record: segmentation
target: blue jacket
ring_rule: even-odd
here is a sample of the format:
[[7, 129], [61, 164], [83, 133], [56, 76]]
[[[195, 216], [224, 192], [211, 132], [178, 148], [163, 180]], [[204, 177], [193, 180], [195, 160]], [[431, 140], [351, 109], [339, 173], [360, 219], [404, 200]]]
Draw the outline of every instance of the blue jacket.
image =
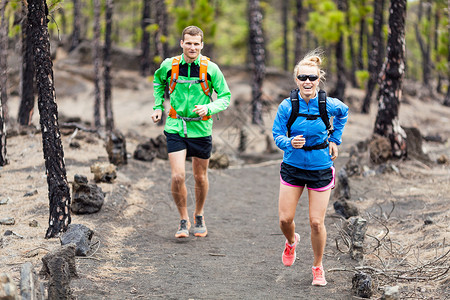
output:
[[[276, 144], [284, 153], [283, 162], [301, 169], [310, 170], [321, 170], [329, 168], [334, 164], [329, 153], [329, 148], [307, 151], [300, 149], [296, 149], [292, 146], [291, 141], [296, 135], [302, 135], [305, 139], [305, 146], [312, 146], [320, 144], [325, 141], [328, 135], [325, 124], [320, 117], [315, 120], [306, 120], [306, 117], [299, 116], [295, 121], [291, 127], [291, 137], [287, 138], [287, 123], [292, 110], [291, 98], [287, 98], [279, 105], [276, 117], [274, 121], [272, 132]], [[333, 117], [333, 125], [334, 131], [327, 141], [340, 145], [342, 141], [342, 136], [343, 130], [348, 118], [348, 106], [336, 98], [327, 97], [327, 112], [329, 117]], [[314, 115], [319, 115], [318, 96], [311, 99], [308, 104], [303, 100], [299, 93], [299, 113]]]

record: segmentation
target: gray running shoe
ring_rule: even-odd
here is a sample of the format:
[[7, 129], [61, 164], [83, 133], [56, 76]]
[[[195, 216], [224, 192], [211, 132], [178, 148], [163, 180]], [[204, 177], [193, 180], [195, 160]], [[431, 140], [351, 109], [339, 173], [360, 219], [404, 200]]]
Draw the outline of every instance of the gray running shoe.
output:
[[200, 215], [196, 215], [195, 217], [194, 215], [194, 236], [199, 237], [203, 237], [207, 236], [207, 230], [204, 219], [204, 216]]
[[182, 219], [181, 221], [180, 219], [180, 224], [178, 230], [175, 235], [176, 238], [185, 238], [189, 237], [189, 230], [191, 226], [190, 222], [187, 220]]

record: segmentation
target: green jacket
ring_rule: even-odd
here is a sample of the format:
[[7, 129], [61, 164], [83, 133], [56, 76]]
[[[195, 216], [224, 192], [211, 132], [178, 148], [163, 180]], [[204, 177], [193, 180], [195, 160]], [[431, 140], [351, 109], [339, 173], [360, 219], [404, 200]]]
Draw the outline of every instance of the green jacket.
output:
[[[185, 117], [194, 118], [199, 116], [193, 111], [196, 105], [208, 105], [209, 115], [212, 115], [224, 110], [229, 106], [231, 94], [229, 88], [221, 71], [215, 63], [209, 61], [207, 69], [209, 87], [216, 91], [217, 95], [217, 99], [213, 102], [203, 91], [200, 84], [184, 83], [178, 82], [174, 90], [170, 96], [170, 104], [176, 111], [178, 115]], [[155, 103], [154, 110], [165, 110], [163, 105], [165, 88], [170, 80], [173, 57], [166, 59], [162, 62], [160, 68], [154, 73], [154, 91]], [[213, 117], [207, 120], [191, 121], [186, 122], [188, 137], [190, 138], [210, 136], [212, 132]], [[179, 80], [195, 80], [199, 78], [200, 60], [200, 56], [191, 64], [186, 63], [182, 54], [179, 67]], [[180, 119], [176, 119], [169, 117], [166, 120], [165, 131], [172, 133], [177, 133], [184, 138], [183, 121]]]

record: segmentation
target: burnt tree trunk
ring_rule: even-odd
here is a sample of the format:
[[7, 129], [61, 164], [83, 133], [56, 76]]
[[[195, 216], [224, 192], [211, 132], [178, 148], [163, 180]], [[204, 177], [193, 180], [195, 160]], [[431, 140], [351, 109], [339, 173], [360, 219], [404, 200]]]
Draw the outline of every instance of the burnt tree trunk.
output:
[[262, 14], [259, 0], [249, 0], [249, 27], [250, 48], [253, 60], [254, 68], [252, 83], [252, 124], [263, 124], [262, 111], [263, 106], [262, 103], [262, 86], [265, 75], [265, 60], [264, 37], [262, 25]]
[[50, 57], [50, 48], [49, 35], [47, 25], [48, 9], [45, 0], [28, 0], [28, 20], [31, 30], [34, 58], [36, 69], [36, 80], [38, 91], [38, 105], [40, 116], [40, 123], [43, 141], [43, 150], [45, 161], [49, 194], [50, 207], [49, 228], [47, 229], [46, 238], [57, 237], [61, 232], [66, 230], [71, 221], [70, 210], [70, 191], [67, 180], [64, 159], [64, 155], [58, 123], [58, 115], [51, 58]]
[[5, 13], [6, 7], [8, 3], [8, 0], [4, 0], [2, 6], [0, 7], [1, 11], [0, 36], [0, 95], [1, 103], [3, 110], [3, 121], [8, 122], [7, 89], [8, 74], [7, 70], [8, 42], [8, 23], [5, 17]]
[[81, 0], [72, 0], [73, 4], [73, 29], [71, 37], [71, 44], [69, 50], [69, 52], [75, 49], [80, 43], [81, 24], [80, 19], [81, 18], [80, 11], [80, 1], [83, 1]]
[[100, 63], [101, 59], [100, 54], [101, 49], [100, 48], [100, 12], [101, 8], [100, 0], [94, 0], [94, 51], [93, 55], [94, 65], [94, 98], [95, 96], [94, 105], [94, 125], [97, 130], [101, 127], [101, 102], [100, 79]]
[[111, 61], [111, 51], [112, 43], [111, 39], [112, 27], [113, 1], [114, 0], [106, 0], [106, 11], [105, 15], [106, 21], [105, 37], [104, 54], [103, 60], [104, 68], [104, 92], [105, 126], [107, 131], [110, 131], [114, 129], [114, 124], [112, 106], [112, 99], [111, 73], [110, 75], [112, 62]]
[[288, 28], [288, 1], [283, 0], [282, 3], [282, 14], [283, 34], [283, 62], [284, 70], [288, 70], [289, 68], [289, 64], [288, 37], [287, 38]]
[[[362, 16], [360, 20], [359, 42], [358, 53], [357, 64], [357, 68], [360, 70], [364, 70], [363, 49], [364, 51], [364, 37], [366, 36], [367, 32], [367, 24], [365, 20], [365, 16]], [[359, 4], [365, 8], [365, 0], [361, 0], [361, 4]]]
[[0, 166], [4, 166], [4, 165], [8, 164], [7, 156], [6, 137], [6, 128], [5, 124], [3, 111], [1, 101], [0, 102]]
[[[450, 83], [447, 88], [447, 92], [446, 96], [444, 100], [444, 105], [446, 106], [450, 106]], [[448, 77], [447, 79], [449, 83], [450, 81], [450, 51], [448, 53], [448, 60], [447, 67]], [[450, 24], [450, 0], [448, 0], [447, 13], [448, 11], [448, 24]], [[448, 48], [450, 49], [450, 26], [448, 26]]]
[[402, 83], [405, 70], [405, 24], [407, 0], [391, 0], [389, 22], [389, 31], [387, 49], [387, 59], [383, 66], [380, 91], [380, 96], [378, 104], [378, 112], [375, 123], [374, 129], [374, 133], [388, 138], [391, 144], [393, 156], [399, 158], [406, 157], [407, 153], [406, 144], [406, 135], [400, 124], [398, 117], [400, 102], [402, 91]]
[[34, 60], [32, 48], [31, 33], [31, 28], [26, 17], [28, 13], [28, 10], [26, 4], [22, 3], [22, 12], [23, 16], [22, 25], [22, 60], [21, 83], [21, 101], [18, 114], [18, 121], [20, 125], [29, 126], [31, 122], [34, 111], [35, 100], [34, 93], [35, 90], [34, 77], [35, 72], [34, 67]]
[[156, 43], [158, 56], [162, 59], [169, 57], [167, 40], [168, 32], [168, 19], [166, 6], [164, 0], [155, 0], [156, 20], [158, 25], [158, 29], [156, 33]]
[[[350, 77], [350, 81], [353, 87], [357, 88], [356, 71], [357, 65], [356, 67], [357, 60], [355, 59], [356, 55], [354, 48], [353, 36], [351, 30], [348, 35], [348, 39], [347, 40], [350, 53], [351, 61], [350, 60], [351, 67], [350, 74], [349, 72]], [[343, 8], [344, 10], [347, 28], [350, 29], [351, 25], [350, 22], [350, 18], [349, 5], [348, 0], [344, 0], [343, 2], [344, 6]], [[362, 48], [362, 45], [360, 45], [360, 48]], [[338, 98], [341, 99], [343, 98]]]
[[[340, 32], [340, 37], [338, 41], [335, 46], [336, 66], [336, 70], [338, 70], [339, 74], [337, 77], [337, 81], [335, 89], [330, 93], [330, 96], [340, 99], [342, 101], [344, 101], [344, 97], [346, 86], [346, 71], [344, 58], [344, 54], [343, 29]], [[338, 10], [345, 12], [346, 0], [338, 0]]]
[[[436, 9], [434, 15], [434, 29], [433, 31], [434, 35], [434, 39], [433, 37], [434, 44], [433, 48], [435, 53], [439, 53], [439, 33], [440, 29], [439, 27], [441, 16], [441, 12], [438, 6]], [[443, 79], [442, 72], [438, 71], [438, 76], [436, 88], [436, 92], [439, 94], [442, 94], [442, 81]]]
[[[423, 13], [423, 8], [424, 4], [422, 0], [421, 0], [419, 4], [418, 19], [417, 23], [415, 25], [415, 30], [416, 38], [419, 44], [422, 56], [422, 80], [423, 86], [426, 90], [429, 96], [433, 98], [433, 93], [430, 81], [431, 79], [431, 33], [429, 29], [426, 35], [426, 40], [424, 40], [419, 28], [422, 21]], [[426, 2], [426, 19], [430, 21], [431, 15], [431, 3]], [[431, 26], [428, 27], [431, 28]]]
[[379, 75], [379, 71], [381, 66], [380, 61], [381, 61], [380, 56], [381, 56], [380, 49], [383, 45], [382, 40], [382, 35], [383, 17], [382, 19], [384, 4], [385, 0], [380, 0], [378, 1], [374, 1], [374, 10], [373, 33], [371, 39], [371, 50], [369, 54], [369, 62], [368, 66], [369, 76], [365, 98], [364, 97], [361, 113], [369, 114], [370, 108], [370, 104], [373, 92], [378, 81]]
[[302, 38], [302, 34], [304, 26], [303, 14], [303, 0], [296, 0], [296, 9], [297, 13], [295, 15], [295, 52], [294, 50], [295, 56], [295, 64], [300, 61], [302, 54], [302, 49], [303, 45]]
[[151, 23], [151, 0], [143, 0], [143, 12], [141, 24], [142, 31], [141, 52], [141, 76], [146, 77], [150, 75], [150, 67], [151, 63], [150, 50], [150, 33], [147, 28]]

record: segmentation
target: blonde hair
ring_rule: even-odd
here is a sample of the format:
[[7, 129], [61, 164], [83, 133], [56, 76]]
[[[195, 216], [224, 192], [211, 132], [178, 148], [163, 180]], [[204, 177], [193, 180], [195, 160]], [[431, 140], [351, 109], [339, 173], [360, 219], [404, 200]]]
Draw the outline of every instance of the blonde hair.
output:
[[299, 74], [298, 74], [300, 67], [304, 66], [317, 67], [320, 82], [324, 81], [326, 72], [322, 70], [321, 67], [323, 60], [323, 50], [319, 48], [316, 48], [305, 55], [297, 64], [294, 69], [294, 73], [293, 74], [295, 80]]

